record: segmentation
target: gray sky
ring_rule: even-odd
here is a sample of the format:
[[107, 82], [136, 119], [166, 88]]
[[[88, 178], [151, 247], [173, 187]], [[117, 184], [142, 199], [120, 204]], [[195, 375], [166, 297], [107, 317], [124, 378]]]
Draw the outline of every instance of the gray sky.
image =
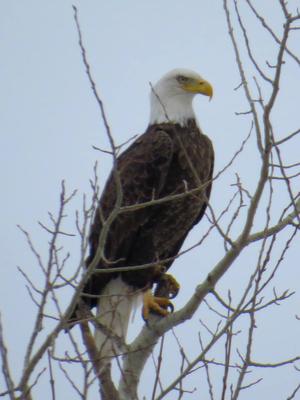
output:
[[[91, 146], [108, 147], [100, 115], [83, 68], [73, 16], [72, 1], [2, 1], [0, 20], [1, 54], [0, 70], [1, 104], [0, 132], [1, 164], [1, 244], [2, 248], [0, 306], [13, 368], [18, 377], [27, 337], [33, 318], [33, 307], [25, 288], [24, 281], [15, 267], [20, 266], [37, 281], [41, 278], [24, 238], [16, 227], [17, 223], [30, 232], [37, 247], [43, 256], [47, 256], [47, 235], [37, 226], [37, 221], [48, 222], [47, 211], [58, 212], [60, 182], [64, 179], [69, 190], [78, 189], [78, 194], [70, 210], [67, 228], [74, 232], [73, 216], [75, 208], [80, 206], [83, 193], [90, 192], [89, 183], [95, 160], [99, 159], [99, 171], [103, 183], [111, 166], [109, 157], [94, 151]], [[148, 99], [149, 81], [154, 82], [169, 70], [178, 67], [194, 69], [214, 85], [214, 97], [212, 102], [200, 97], [195, 100], [196, 115], [203, 130], [213, 140], [216, 153], [216, 173], [228, 162], [250, 130], [249, 117], [235, 115], [235, 111], [247, 111], [247, 106], [241, 90], [235, 91], [240, 82], [232, 48], [228, 35], [221, 1], [138, 0], [116, 1], [73, 1], [78, 8], [82, 33], [93, 75], [103, 99], [112, 131], [117, 142], [122, 143], [133, 135], [144, 131], [148, 123], [149, 109]], [[294, 318], [299, 302], [299, 294], [282, 306], [280, 314], [276, 308], [258, 322], [256, 350], [258, 361], [286, 358], [300, 353], [299, 338], [300, 329]], [[221, 240], [213, 235], [201, 248], [187, 255], [174, 264], [172, 271], [182, 285], [180, 296], [175, 300], [176, 307], [183, 305], [196, 285], [224, 253]], [[258, 159], [254, 137], [249, 142], [242, 157], [215, 183], [211, 201], [216, 212], [220, 211], [232, 195], [236, 171], [250, 191], [254, 189], [258, 176]], [[299, 72], [294, 64], [288, 63], [282, 85], [282, 96], [274, 110], [275, 133], [280, 137], [298, 128], [300, 80]], [[244, 399], [263, 398], [283, 398], [299, 381], [298, 374], [285, 370], [271, 372], [258, 387], [245, 393]], [[220, 292], [226, 294], [229, 288], [238, 296], [241, 292], [255, 260], [255, 251], [246, 253], [217, 286]], [[299, 283], [298, 253], [293, 248], [286, 260], [285, 269], [280, 271], [276, 281], [279, 291], [290, 287], [294, 291]], [[248, 23], [258, 59], [274, 62], [274, 46], [269, 37], [261, 32], [249, 13]], [[194, 319], [177, 330], [191, 355], [198, 344], [196, 331], [200, 329], [199, 319], [208, 313], [203, 306]], [[281, 11], [267, 0], [262, 0], [260, 7], [272, 21], [276, 33], [281, 31]], [[78, 239], [69, 238], [64, 243], [75, 262], [78, 255]], [[207, 223], [203, 222], [188, 238], [186, 246], [193, 244], [204, 233]], [[288, 151], [288, 162], [299, 162], [299, 139]], [[175, 373], [167, 362], [164, 372], [167, 382]], [[279, 206], [287, 199], [284, 193], [278, 197]], [[291, 41], [291, 47], [300, 50], [295, 37]], [[61, 396], [67, 392], [72, 394], [71, 388], [61, 387]], [[249, 77], [254, 72], [246, 66]], [[196, 377], [191, 386], [199, 384]], [[48, 377], [40, 385], [47, 384]], [[199, 392], [191, 397], [199, 398]], [[143, 393], [147, 391], [145, 382]]]

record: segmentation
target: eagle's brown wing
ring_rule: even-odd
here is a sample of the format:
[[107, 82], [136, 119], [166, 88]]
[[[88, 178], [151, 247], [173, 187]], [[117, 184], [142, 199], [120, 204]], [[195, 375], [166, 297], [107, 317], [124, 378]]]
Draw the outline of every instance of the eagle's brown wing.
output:
[[[205, 199], [201, 208], [197, 216], [194, 220], [191, 228], [182, 235], [174, 246], [170, 250], [166, 258], [171, 258], [176, 256], [180, 250], [186, 238], [192, 227], [198, 224], [203, 217], [205, 213], [209, 200], [212, 187], [213, 172], [214, 166], [214, 154], [212, 146], [210, 144], [209, 149], [210, 149], [209, 154], [207, 158], [207, 167], [209, 167], [209, 174], [207, 178], [207, 185], [204, 191]], [[164, 264], [167, 270], [169, 269], [175, 259], [172, 259]]]
[[[170, 268], [183, 243], [191, 229], [201, 220], [207, 207], [211, 191], [214, 162], [214, 151], [211, 141], [199, 131], [194, 135], [189, 131], [177, 127], [177, 134], [181, 134], [185, 149], [183, 152], [181, 145], [176, 147], [176, 140], [174, 140], [174, 154], [165, 183], [160, 194], [161, 198], [175, 194], [185, 193], [186, 189], [193, 190], [204, 184], [203, 191], [193, 194], [186, 195], [186, 197], [157, 205], [155, 211], [141, 229], [128, 260], [128, 265], [139, 265], [159, 260], [171, 259], [162, 263], [166, 269]], [[126, 273], [123, 279], [130, 284], [141, 287], [143, 282], [153, 282], [153, 273], [150, 268], [133, 273]], [[192, 172], [190, 164], [195, 168]]]

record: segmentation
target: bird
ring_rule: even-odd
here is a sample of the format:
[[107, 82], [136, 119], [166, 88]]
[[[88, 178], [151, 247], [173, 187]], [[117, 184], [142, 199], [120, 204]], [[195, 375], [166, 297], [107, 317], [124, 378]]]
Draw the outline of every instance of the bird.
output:
[[[103, 189], [89, 234], [89, 254], [85, 264], [88, 271], [96, 255], [102, 230], [114, 209], [121, 191], [121, 207], [110, 224], [103, 250], [103, 256], [99, 259], [81, 294], [81, 302], [90, 309], [97, 307], [96, 318], [101, 329], [96, 329], [95, 341], [99, 350], [104, 357], [113, 357], [119, 349], [116, 341], [111, 339], [110, 334], [125, 341], [131, 312], [135, 306], [138, 298], [142, 297], [143, 305], [142, 316], [146, 322], [152, 313], [162, 317], [167, 316], [174, 308], [171, 301], [178, 293], [180, 286], [174, 277], [167, 273], [177, 256], [188, 233], [202, 218], [208, 205], [212, 184], [214, 160], [214, 152], [212, 142], [201, 130], [196, 118], [192, 103], [195, 96], [199, 94], [212, 98], [213, 92], [212, 85], [199, 74], [188, 69], [178, 68], [166, 73], [150, 90], [150, 119], [146, 131], [141, 135], [116, 159], [115, 168], [111, 173]], [[116, 169], [119, 177], [119, 187], [116, 178]]]

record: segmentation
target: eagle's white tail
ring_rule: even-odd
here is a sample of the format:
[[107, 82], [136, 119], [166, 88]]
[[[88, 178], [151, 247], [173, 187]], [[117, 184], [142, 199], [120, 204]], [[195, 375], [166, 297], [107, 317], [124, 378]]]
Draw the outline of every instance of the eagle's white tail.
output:
[[99, 299], [97, 311], [97, 320], [104, 328], [103, 330], [99, 329], [96, 329], [95, 336], [95, 340], [100, 356], [104, 363], [110, 362], [111, 358], [118, 354], [122, 353], [122, 348], [121, 343], [125, 343], [131, 310], [137, 305], [138, 299], [140, 296], [132, 287], [127, 284], [119, 277], [112, 280], [106, 286]]

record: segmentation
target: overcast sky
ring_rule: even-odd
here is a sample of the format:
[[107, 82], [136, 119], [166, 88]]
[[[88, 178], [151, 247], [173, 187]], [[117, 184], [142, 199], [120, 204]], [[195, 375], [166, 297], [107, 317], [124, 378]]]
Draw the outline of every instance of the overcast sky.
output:
[[[18, 272], [16, 266], [22, 266], [33, 279], [39, 280], [40, 276], [23, 236], [17, 228], [17, 223], [29, 231], [43, 257], [47, 256], [47, 236], [38, 225], [38, 221], [48, 222], [47, 211], [58, 212], [60, 182], [64, 179], [69, 192], [78, 188], [78, 194], [72, 205], [67, 226], [70, 231], [74, 230], [74, 210], [80, 206], [83, 193], [90, 192], [89, 183], [95, 160], [99, 160], [99, 173], [103, 184], [111, 166], [109, 157], [93, 150], [92, 145], [104, 148], [108, 145], [100, 115], [83, 68], [73, 16], [72, 2], [66, 0], [38, 1], [2, 0], [0, 10], [0, 45], [1, 49], [0, 74], [0, 137], [1, 159], [0, 179], [1, 183], [1, 254], [0, 307], [15, 377], [19, 375], [28, 333], [33, 320], [33, 307], [26, 290], [24, 280]], [[249, 132], [251, 122], [247, 116], [237, 116], [235, 112], [247, 111], [248, 107], [241, 90], [234, 90], [240, 82], [221, 1], [138, 0], [116, 1], [93, 0], [75, 1], [91, 70], [104, 103], [111, 128], [117, 143], [122, 143], [133, 135], [143, 133], [148, 124], [149, 112], [149, 82], [155, 83], [163, 74], [174, 68], [183, 67], [197, 71], [214, 86], [214, 99], [210, 102], [199, 96], [195, 101], [195, 109], [201, 128], [213, 141], [216, 154], [216, 173], [228, 162]], [[286, 319], [277, 322], [275, 310], [259, 327], [265, 338], [258, 336], [257, 347], [261, 362], [274, 355], [276, 360], [300, 353], [299, 339], [300, 329], [294, 319], [300, 294], [284, 306]], [[196, 285], [224, 253], [221, 241], [211, 239], [206, 242], [202, 249], [186, 256], [174, 264], [171, 270], [181, 283], [182, 290], [175, 302], [176, 307], [183, 305]], [[233, 193], [232, 185], [237, 171], [250, 191], [254, 189], [258, 174], [258, 157], [253, 136], [239, 161], [213, 186], [212, 205], [218, 213]], [[299, 97], [300, 87], [299, 70], [292, 64], [288, 64], [282, 87], [282, 97], [276, 109], [274, 119], [279, 137], [299, 127]], [[275, 371], [251, 392], [245, 392], [244, 399], [263, 398], [282, 399], [300, 379], [296, 372]], [[268, 60], [274, 63], [275, 48], [269, 36], [263, 34], [245, 7], [244, 11], [259, 60]], [[250, 273], [241, 270], [251, 266], [251, 253], [243, 259], [244, 265], [235, 265], [218, 286], [224, 295], [230, 289], [240, 294], [243, 282]], [[292, 249], [286, 264], [285, 273], [279, 273], [277, 285], [282, 289], [299, 285], [299, 250]], [[279, 7], [271, 6], [269, 0], [260, 0], [260, 9], [270, 19], [277, 33], [281, 31], [282, 14]], [[190, 331], [198, 332], [201, 314], [200, 310], [194, 320], [178, 330], [183, 339]], [[77, 238], [66, 239], [65, 245], [75, 261], [79, 253]], [[299, 140], [289, 150], [289, 162], [299, 161]], [[194, 243], [205, 231], [198, 227], [189, 237], [186, 245]], [[191, 339], [186, 345], [190, 352], [195, 345]], [[300, 50], [295, 37], [290, 46]], [[64, 399], [72, 389], [63, 387]], [[279, 336], [284, 333], [287, 340], [282, 344]], [[290, 324], [290, 330], [282, 329], [282, 325]], [[199, 399], [199, 392], [191, 398]], [[142, 392], [147, 393], [146, 382]], [[252, 70], [245, 66], [251, 77]], [[282, 380], [287, 383], [282, 390]], [[46, 377], [41, 386], [48, 383]]]

